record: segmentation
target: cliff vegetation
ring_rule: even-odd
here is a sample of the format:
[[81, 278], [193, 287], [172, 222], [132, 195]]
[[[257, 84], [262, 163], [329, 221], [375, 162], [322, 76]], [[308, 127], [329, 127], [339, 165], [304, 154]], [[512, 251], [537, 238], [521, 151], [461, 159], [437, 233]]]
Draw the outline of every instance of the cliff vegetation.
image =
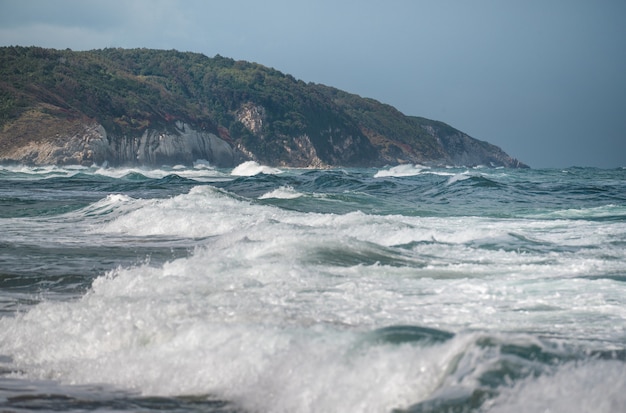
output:
[[[208, 161], [225, 166], [249, 159], [276, 166], [314, 167], [337, 166], [380, 166], [404, 163], [485, 165], [515, 167], [525, 166], [493, 145], [474, 139], [444, 123], [405, 115], [388, 105], [323, 85], [307, 83], [263, 65], [217, 56], [211, 58], [197, 53], [143, 49], [108, 49], [88, 51], [55, 50], [36, 47], [0, 47], [0, 160], [30, 163], [83, 163], [107, 161], [114, 163], [149, 163], [177, 161], [172, 149], [160, 158], [149, 154], [164, 140], [187, 136], [169, 148], [195, 148], [194, 156], [214, 157]], [[181, 157], [185, 163], [192, 158]]]

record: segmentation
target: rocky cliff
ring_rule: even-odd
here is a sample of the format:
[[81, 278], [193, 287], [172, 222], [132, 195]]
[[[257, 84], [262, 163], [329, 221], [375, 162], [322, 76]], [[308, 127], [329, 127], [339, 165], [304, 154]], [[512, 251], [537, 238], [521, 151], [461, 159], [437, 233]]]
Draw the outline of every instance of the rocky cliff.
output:
[[[82, 122], [70, 122], [63, 125], [53, 125], [55, 130], [60, 131], [51, 136], [41, 136], [36, 130], [25, 139], [9, 139], [2, 145], [0, 160], [6, 162], [39, 165], [80, 165], [89, 166], [93, 164], [128, 165], [144, 165], [149, 166], [191, 164], [198, 160], [208, 160], [217, 167], [230, 167], [246, 159], [228, 143], [211, 133], [196, 130], [180, 121], [176, 122], [173, 130], [165, 130], [145, 129], [141, 136], [110, 136], [102, 125], [86, 120]], [[12, 127], [6, 129], [6, 135], [11, 136]], [[28, 138], [35, 136], [36, 140]], [[42, 123], [37, 124], [42, 128]]]
[[412, 163], [435, 165], [478, 165], [516, 167], [525, 166], [495, 146], [475, 139], [443, 123], [422, 118], [406, 116], [390, 106], [325, 86], [303, 82], [261, 65], [224, 58], [172, 51], [107, 49], [87, 52], [64, 51], [36, 48], [0, 47], [0, 161], [33, 164], [80, 164], [141, 165], [154, 166], [192, 163], [201, 158], [218, 167], [230, 167], [248, 159], [274, 166], [310, 167], [348, 166], [376, 166]]

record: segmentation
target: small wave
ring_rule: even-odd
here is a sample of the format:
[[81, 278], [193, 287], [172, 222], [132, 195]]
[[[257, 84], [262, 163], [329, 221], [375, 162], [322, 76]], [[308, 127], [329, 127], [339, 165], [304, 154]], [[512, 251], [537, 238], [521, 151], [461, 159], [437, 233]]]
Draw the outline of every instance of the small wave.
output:
[[471, 178], [471, 175], [468, 174], [464, 172], [464, 173], [455, 174], [448, 179], [446, 183], [446, 186], [451, 185], [457, 182], [466, 180], [467, 179]]
[[268, 174], [273, 175], [283, 173], [280, 169], [269, 167], [270, 166], [261, 165], [254, 161], [247, 161], [237, 166], [231, 173], [231, 175], [236, 176], [254, 176], [260, 174]]
[[374, 178], [389, 177], [404, 177], [415, 176], [421, 174], [423, 170], [429, 168], [419, 165], [406, 164], [393, 167], [387, 170], [379, 170], [374, 176]]
[[154, 169], [152, 170], [140, 168], [115, 168], [103, 167], [98, 169], [93, 173], [96, 175], [102, 175], [110, 178], [121, 179], [129, 178], [131, 179], [144, 178], [159, 179], [171, 174], [171, 172], [159, 169]]
[[260, 196], [259, 199], [269, 199], [273, 198], [278, 199], [295, 199], [303, 196], [303, 194], [294, 190], [294, 188], [290, 186], [282, 186], [274, 190], [266, 193]]
[[530, 218], [549, 219], [562, 219], [581, 220], [604, 221], [622, 221], [626, 219], [626, 207], [611, 204], [609, 205], [587, 208], [577, 208], [559, 210], [536, 214], [529, 215]]
[[6, 165], [4, 166], [0, 166], [0, 171], [5, 172], [12, 175], [7, 175], [3, 176], [3, 179], [19, 180], [33, 180], [55, 178], [68, 178], [88, 170], [88, 167], [78, 166], [73, 166], [61, 167], [52, 165], [48, 166], [36, 166], [14, 165]]
[[150, 169], [142, 168], [116, 168], [102, 167], [97, 169], [92, 173], [114, 179], [133, 180], [160, 179], [166, 178], [169, 176], [176, 175], [183, 178], [190, 179], [201, 182], [209, 182], [218, 180], [222, 180], [227, 176], [223, 173], [216, 170], [205, 163], [194, 163], [194, 168], [189, 168], [182, 165], [178, 165], [171, 168]]
[[133, 202], [133, 209], [128, 209], [125, 214], [118, 216], [113, 220], [96, 228], [98, 232], [110, 234], [122, 234], [130, 236], [169, 236], [189, 238], [200, 238], [230, 233], [237, 230], [256, 223], [259, 218], [253, 214], [258, 213], [263, 217], [266, 212], [273, 211], [270, 207], [257, 205], [252, 212], [250, 204], [246, 200], [242, 200], [235, 196], [211, 186], [202, 185], [191, 188], [188, 193], [179, 194], [170, 198], [159, 199], [139, 200]]
[[139, 206], [133, 204], [136, 200], [124, 194], [110, 194], [105, 198], [100, 200], [78, 211], [71, 213], [74, 215], [89, 217], [105, 216], [113, 214], [116, 212], [122, 213], [127, 212], [128, 209], [132, 210], [138, 208]]
[[197, 159], [193, 164], [194, 169], [214, 169], [214, 168], [207, 160], [201, 159]]

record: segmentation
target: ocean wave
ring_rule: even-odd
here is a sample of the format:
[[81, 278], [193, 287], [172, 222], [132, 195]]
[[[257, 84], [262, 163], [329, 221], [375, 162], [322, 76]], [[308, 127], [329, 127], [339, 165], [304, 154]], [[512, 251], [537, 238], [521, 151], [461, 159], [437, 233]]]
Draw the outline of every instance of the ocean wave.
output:
[[260, 196], [259, 199], [269, 199], [273, 198], [278, 199], [295, 199], [304, 195], [297, 191], [295, 191], [293, 187], [289, 186], [282, 186], [274, 190], [266, 193]]
[[415, 176], [420, 174], [426, 169], [430, 168], [418, 165], [406, 164], [393, 167], [386, 170], [380, 170], [375, 173], [374, 178], [391, 177], [402, 177]]
[[94, 230], [103, 233], [125, 234], [135, 236], [178, 236], [187, 238], [204, 237], [223, 234], [254, 223], [259, 219], [246, 211], [247, 201], [238, 200], [214, 187], [208, 186], [195, 186], [187, 193], [163, 199], [137, 200], [136, 205], [133, 209], [111, 221], [95, 227]]
[[[374, 178], [375, 169], [285, 171], [278, 175], [230, 176], [230, 171], [207, 168], [162, 168], [163, 176], [120, 168], [118, 178], [99, 175], [96, 168], [77, 169], [75, 175], [43, 181], [14, 173], [22, 181], [0, 180], [2, 206], [0, 252], [0, 384], [6, 397], [0, 400], [0, 410], [124, 408], [221, 409], [203, 404], [215, 400], [228, 411], [378, 411], [415, 412], [562, 410], [622, 411], [626, 406], [623, 394], [626, 370], [624, 268], [626, 253], [622, 171], [601, 172], [582, 170], [565, 175], [559, 171], [432, 169], [410, 178]], [[194, 172], [206, 177], [207, 183], [189, 177]]]
[[117, 168], [101, 167], [92, 171], [93, 174], [118, 179], [163, 179], [168, 177], [174, 175], [187, 179], [191, 179], [200, 182], [211, 182], [223, 180], [229, 178], [229, 175], [221, 171], [215, 169], [203, 164], [197, 164], [192, 168], [181, 166], [169, 168], [159, 168], [155, 169], [141, 168]]
[[[33, 380], [52, 377], [61, 382], [91, 386], [104, 384], [149, 396], [210, 395], [245, 410], [306, 412], [311, 410], [328, 411], [390, 411], [407, 412], [438, 411], [525, 411], [551, 407], [561, 411], [589, 411], [578, 406], [587, 406], [598, 412], [621, 411], [626, 405], [622, 390], [626, 384], [625, 349], [605, 350], [589, 344], [564, 347], [561, 340], [540, 338], [532, 334], [480, 333], [462, 330], [454, 331], [414, 324], [359, 323], [358, 328], [348, 323], [327, 324], [315, 319], [315, 309], [293, 312], [293, 306], [302, 301], [286, 288], [283, 295], [267, 294], [267, 289], [281, 286], [248, 279], [212, 275], [213, 266], [193, 270], [199, 275], [192, 283], [176, 261], [160, 269], [147, 266], [113, 272], [95, 281], [92, 290], [77, 302], [45, 302], [16, 317], [0, 319], [0, 352], [12, 355], [12, 369], [19, 369], [21, 377]], [[330, 290], [317, 293], [322, 300], [337, 293]], [[346, 392], [336, 393], [336, 389], [346, 385]]]
[[0, 172], [5, 172], [1, 175], [3, 179], [14, 180], [33, 180], [70, 177], [74, 176], [80, 173], [89, 171], [89, 168], [80, 166], [68, 166], [64, 167], [51, 165], [49, 166], [37, 166], [15, 165], [0, 165]]
[[22, 165], [8, 166], [0, 166], [3, 179], [18, 180], [31, 180], [61, 178], [69, 178], [79, 176], [99, 176], [121, 180], [154, 179], [161, 179], [174, 175], [189, 179], [193, 179], [200, 182], [219, 181], [226, 179], [232, 179], [229, 174], [216, 169], [205, 163], [197, 162], [192, 168], [180, 165], [172, 167], [151, 168], [135, 167], [110, 167], [106, 165], [80, 166], [26, 166]]
[[606, 205], [588, 208], [570, 208], [559, 210], [549, 211], [541, 213], [532, 213], [528, 215], [529, 218], [546, 219], [588, 220], [599, 221], [626, 221], [626, 206], [620, 205], [609, 204]]
[[260, 174], [269, 174], [273, 175], [282, 173], [283, 171], [277, 168], [261, 165], [254, 161], [246, 161], [233, 169], [230, 175], [237, 176], [252, 176]]
[[470, 177], [472, 176], [465, 172], [463, 173], [456, 174], [452, 176], [446, 181], [446, 185], [451, 185], [457, 182], [466, 180], [472, 178]]

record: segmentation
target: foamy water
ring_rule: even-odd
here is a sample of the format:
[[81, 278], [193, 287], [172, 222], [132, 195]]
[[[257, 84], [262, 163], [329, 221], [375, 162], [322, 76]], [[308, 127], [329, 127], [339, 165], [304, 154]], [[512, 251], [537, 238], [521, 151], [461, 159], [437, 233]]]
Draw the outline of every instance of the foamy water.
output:
[[[428, 170], [435, 173], [376, 175], [381, 171], [284, 171], [239, 175], [206, 166], [155, 171], [80, 169], [81, 187], [62, 179], [75, 176], [75, 170], [60, 171], [44, 192], [59, 213], [40, 210], [39, 175], [51, 172], [4, 169], [0, 195], [15, 205], [1, 217], [2, 237], [0, 300], [0, 370], [7, 390], [0, 391], [0, 406], [11, 409], [21, 407], [15, 394], [34, 394], [31, 402], [71, 411], [73, 400], [87, 400], [100, 409], [137, 405], [148, 411], [172, 403], [184, 410], [199, 402], [204, 411], [299, 412], [355, 411], [359, 412], [412, 411], [620, 411], [626, 407], [625, 341], [626, 337], [626, 213], [622, 178], [592, 171], [569, 182], [557, 171]], [[67, 396], [65, 406], [32, 390]], [[546, 191], [560, 178], [561, 193]], [[145, 397], [162, 397], [161, 404], [147, 404]], [[30, 173], [29, 187], [14, 187]], [[58, 209], [59, 196], [71, 204]], [[50, 266], [32, 265], [36, 258]], [[21, 202], [31, 196], [37, 203]]]
[[260, 174], [269, 174], [273, 175], [282, 173], [281, 169], [261, 165], [254, 161], [248, 161], [241, 164], [232, 170], [231, 175], [236, 176], [252, 176]]

